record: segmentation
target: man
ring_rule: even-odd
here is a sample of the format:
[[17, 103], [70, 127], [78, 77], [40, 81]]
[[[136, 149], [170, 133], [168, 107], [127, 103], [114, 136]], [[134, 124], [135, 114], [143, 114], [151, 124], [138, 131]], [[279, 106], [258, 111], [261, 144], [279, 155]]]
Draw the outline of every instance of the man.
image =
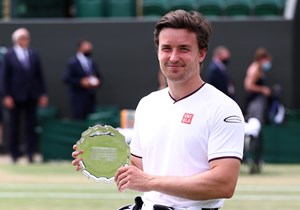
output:
[[224, 46], [219, 46], [214, 49], [213, 53], [213, 57], [211, 62], [208, 67], [208, 83], [214, 86], [225, 94], [232, 98], [234, 98], [234, 88], [229, 78], [229, 76], [227, 70], [227, 66], [230, 60], [230, 51]]
[[[233, 194], [237, 182], [243, 149], [244, 127], [242, 112], [235, 102], [212, 86], [204, 82], [200, 76], [200, 67], [205, 58], [211, 33], [211, 26], [199, 13], [177, 10], [170, 12], [161, 18], [155, 27], [154, 38], [157, 49], [160, 68], [167, 79], [168, 87], [152, 93], [141, 100], [138, 105], [136, 110], [134, 130], [130, 146], [131, 150], [131, 165], [119, 168], [115, 175], [115, 181], [120, 192], [129, 189], [144, 192], [141, 208], [137, 207], [140, 202], [133, 209], [151, 210], [156, 209], [194, 210], [217, 209], [223, 206], [223, 198], [230, 198]], [[72, 155], [75, 159], [73, 163], [79, 171], [78, 163], [80, 159], [76, 157], [84, 151], [74, 151]]]
[[[259, 120], [260, 124], [263, 125], [266, 123], [267, 115], [268, 100], [271, 95], [271, 90], [266, 84], [265, 73], [270, 70], [272, 62], [272, 57], [268, 51], [264, 48], [258, 48], [255, 52], [253, 61], [248, 68], [244, 82], [244, 86], [246, 91], [247, 99], [246, 97], [245, 119], [248, 121], [251, 117]], [[253, 141], [254, 145], [252, 145], [254, 152], [254, 161], [252, 167], [251, 165], [250, 173], [258, 173], [261, 171], [262, 163], [263, 141], [260, 133], [257, 138]]]
[[46, 89], [41, 64], [40, 58], [37, 52], [29, 47], [30, 45], [30, 34], [28, 30], [24, 28], [19, 28], [12, 33], [12, 40], [14, 45], [5, 55], [3, 61], [3, 105], [8, 111], [9, 116], [8, 123], [8, 128], [9, 148], [13, 161], [16, 162], [21, 155], [18, 144], [20, 130], [19, 132], [21, 116], [25, 115], [25, 139], [27, 155], [30, 163], [34, 161], [33, 156], [37, 145], [35, 131], [36, 119], [37, 105], [44, 107], [48, 105], [48, 98], [46, 94]]
[[76, 120], [85, 120], [88, 114], [95, 112], [96, 100], [96, 90], [102, 85], [103, 81], [102, 75], [98, 69], [96, 63], [92, 59], [93, 46], [90, 41], [86, 40], [81, 40], [78, 44], [77, 52], [76, 56], [72, 57], [68, 62], [65, 73], [64, 78], [65, 83], [68, 84], [68, 92], [70, 99], [73, 117]]

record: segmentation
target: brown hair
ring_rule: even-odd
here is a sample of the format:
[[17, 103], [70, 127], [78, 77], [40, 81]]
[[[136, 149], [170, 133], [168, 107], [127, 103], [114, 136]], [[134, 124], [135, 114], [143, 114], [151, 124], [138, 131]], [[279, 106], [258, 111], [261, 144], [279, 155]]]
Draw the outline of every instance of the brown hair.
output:
[[212, 32], [211, 25], [199, 12], [193, 11], [188, 12], [183, 10], [177, 10], [175, 11], [171, 11], [162, 17], [157, 23], [155, 27], [154, 36], [154, 41], [157, 48], [159, 44], [159, 35], [162, 29], [167, 28], [182, 29], [186, 29], [196, 34], [199, 50], [204, 49], [208, 49], [209, 42], [210, 38]]
[[269, 52], [264, 48], [261, 47], [259, 48], [255, 51], [254, 58], [255, 61], [258, 61], [265, 58], [271, 58], [271, 56]]

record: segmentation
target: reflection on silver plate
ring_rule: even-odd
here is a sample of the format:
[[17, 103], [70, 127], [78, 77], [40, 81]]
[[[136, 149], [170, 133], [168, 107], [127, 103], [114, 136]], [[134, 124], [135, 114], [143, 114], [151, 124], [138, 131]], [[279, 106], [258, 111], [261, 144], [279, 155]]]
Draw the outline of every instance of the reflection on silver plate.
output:
[[130, 154], [130, 150], [129, 146], [125, 141], [125, 137], [117, 130], [110, 126], [94, 125], [96, 126], [91, 127], [82, 133], [81, 138], [77, 143], [77, 150], [84, 150], [83, 154], [78, 157], [83, 159], [80, 162], [80, 164], [82, 171], [86, 176], [96, 182], [103, 181], [113, 181], [115, 173], [119, 167], [129, 164]]

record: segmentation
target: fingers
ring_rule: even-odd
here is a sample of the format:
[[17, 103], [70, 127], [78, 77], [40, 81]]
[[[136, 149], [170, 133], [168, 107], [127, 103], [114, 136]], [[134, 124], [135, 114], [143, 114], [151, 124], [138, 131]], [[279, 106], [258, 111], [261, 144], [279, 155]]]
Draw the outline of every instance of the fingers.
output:
[[78, 166], [80, 161], [82, 161], [82, 158], [77, 158], [73, 160], [72, 163], [73, 166]]
[[130, 167], [128, 166], [122, 166], [124, 167], [120, 167], [117, 171], [115, 175], [115, 179], [114, 177], [115, 182], [117, 185], [119, 192], [121, 192], [127, 188], [128, 178], [128, 172], [130, 169]]
[[82, 169], [79, 164], [78, 166], [77, 164], [76, 171], [81, 171]]
[[78, 152], [77, 147], [77, 145], [75, 145], [77, 144], [73, 145], [73, 150], [75, 151], [72, 152], [72, 156], [73, 158], [77, 158], [79, 156], [77, 155], [83, 154], [83, 150], [79, 150]]
[[119, 191], [120, 191], [120, 182], [122, 179], [121, 175], [125, 172], [124, 167], [120, 167], [116, 172], [115, 175], [114, 180], [117, 186]]
[[115, 174], [115, 179], [114, 177], [115, 181], [117, 181], [117, 180], [121, 174], [125, 172], [126, 171], [128, 167], [124, 166], [121, 167], [117, 170]]
[[79, 162], [83, 159], [76, 159], [72, 161], [72, 165], [75, 166], [76, 166], [76, 171], [80, 171], [81, 169], [80, 164], [79, 166]]
[[77, 150], [77, 145], [75, 143], [73, 146], [73, 150]]
[[72, 152], [72, 156], [73, 158], [77, 158], [79, 156], [77, 155], [83, 154], [83, 150], [77, 151], [78, 150]]
[[76, 171], [81, 171], [82, 169], [79, 163], [80, 163], [80, 161], [84, 160], [81, 158], [77, 158], [73, 160], [72, 163], [73, 166], [76, 166]]
[[73, 145], [73, 149], [76, 150], [72, 152], [72, 157], [75, 159], [72, 161], [72, 165], [75, 166], [76, 166], [76, 171], [80, 171], [81, 169], [80, 165], [79, 164], [80, 161], [82, 161], [82, 158], [78, 158], [79, 155], [82, 154], [83, 154], [83, 150], [79, 150], [78, 152], [77, 147], [77, 145], [75, 145], [77, 144]]
[[122, 192], [128, 188], [129, 188], [128, 185], [128, 181], [127, 181], [125, 179], [121, 180], [117, 185], [119, 193], [120, 192]]

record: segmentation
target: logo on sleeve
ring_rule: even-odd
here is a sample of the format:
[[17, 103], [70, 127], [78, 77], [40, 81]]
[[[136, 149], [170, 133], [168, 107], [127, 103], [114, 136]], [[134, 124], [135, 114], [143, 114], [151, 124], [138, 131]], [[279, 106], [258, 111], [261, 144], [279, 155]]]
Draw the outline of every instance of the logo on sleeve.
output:
[[193, 116], [193, 114], [187, 113], [185, 113], [183, 117], [181, 122], [187, 124], [191, 124]]
[[242, 121], [242, 119], [238, 116], [232, 115], [234, 116], [229, 116], [224, 119], [224, 122], [231, 123], [241, 123]]

